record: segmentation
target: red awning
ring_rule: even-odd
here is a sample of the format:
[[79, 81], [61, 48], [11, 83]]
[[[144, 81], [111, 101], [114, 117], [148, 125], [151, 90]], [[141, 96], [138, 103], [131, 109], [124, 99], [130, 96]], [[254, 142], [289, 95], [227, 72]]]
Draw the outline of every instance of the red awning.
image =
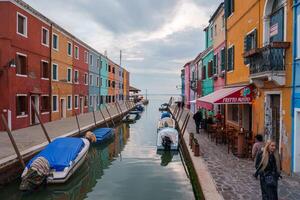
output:
[[216, 91], [210, 94], [205, 96], [198, 99], [197, 100], [197, 106], [203, 108], [210, 110], [212, 110], [214, 104], [251, 104], [252, 100], [253, 89], [252, 86], [239, 86], [241, 87], [236, 87], [224, 88]]

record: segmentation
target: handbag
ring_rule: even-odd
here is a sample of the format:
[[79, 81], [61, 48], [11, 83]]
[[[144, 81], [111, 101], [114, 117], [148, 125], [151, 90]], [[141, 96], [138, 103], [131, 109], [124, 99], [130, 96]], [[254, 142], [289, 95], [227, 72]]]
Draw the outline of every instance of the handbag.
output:
[[274, 174], [269, 174], [264, 176], [265, 182], [267, 186], [276, 187], [277, 185], [277, 180]]

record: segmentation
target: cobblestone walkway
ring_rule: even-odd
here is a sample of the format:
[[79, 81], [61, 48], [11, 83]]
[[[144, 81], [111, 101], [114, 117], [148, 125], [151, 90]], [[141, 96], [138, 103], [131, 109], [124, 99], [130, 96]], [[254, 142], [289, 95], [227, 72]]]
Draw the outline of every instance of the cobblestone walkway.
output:
[[[252, 175], [255, 170], [253, 161], [246, 159], [241, 159], [236, 157], [232, 154], [227, 154], [227, 145], [217, 145], [209, 140], [205, 131], [201, 131], [200, 134], [195, 134], [198, 139], [203, 157], [206, 162], [208, 168], [216, 184], [218, 190], [223, 196], [225, 200], [244, 200], [248, 199], [253, 200], [257, 200], [261, 199], [261, 193], [259, 180], [255, 179]], [[283, 174], [283, 179], [279, 181], [279, 200], [300, 200], [300, 176], [295, 176], [293, 177]], [[195, 127], [194, 122], [191, 115], [189, 123], [187, 127], [188, 132], [195, 132]], [[182, 118], [186, 115], [188, 111], [186, 110]]]

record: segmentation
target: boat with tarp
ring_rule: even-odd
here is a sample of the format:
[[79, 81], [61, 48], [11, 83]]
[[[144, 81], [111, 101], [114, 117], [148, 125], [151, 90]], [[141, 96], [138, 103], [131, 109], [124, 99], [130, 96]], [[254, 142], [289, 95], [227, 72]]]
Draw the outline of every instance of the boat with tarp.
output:
[[179, 144], [178, 135], [178, 131], [174, 128], [166, 127], [158, 131], [157, 136], [157, 150], [178, 150], [178, 142]]
[[96, 137], [96, 143], [100, 143], [105, 141], [113, 137], [114, 135], [114, 129], [112, 128], [98, 128], [94, 130], [93, 133]]

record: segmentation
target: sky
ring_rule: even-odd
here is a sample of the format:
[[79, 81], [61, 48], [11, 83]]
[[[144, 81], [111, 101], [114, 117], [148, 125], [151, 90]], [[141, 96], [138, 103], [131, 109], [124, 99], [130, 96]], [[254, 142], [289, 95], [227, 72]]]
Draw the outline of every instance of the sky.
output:
[[144, 94], [147, 88], [148, 94], [177, 94], [181, 92], [175, 87], [180, 84], [180, 71], [185, 63], [195, 58], [204, 48], [204, 36], [203, 29], [208, 25], [208, 21], [210, 17], [217, 8], [221, 0], [62, 0], [24, 0], [30, 5], [77, 37], [82, 40], [101, 53], [107, 52], [108, 57], [119, 64], [120, 60], [120, 50], [122, 50], [122, 67], [126, 68], [130, 73], [130, 84], [135, 87], [140, 88]]

